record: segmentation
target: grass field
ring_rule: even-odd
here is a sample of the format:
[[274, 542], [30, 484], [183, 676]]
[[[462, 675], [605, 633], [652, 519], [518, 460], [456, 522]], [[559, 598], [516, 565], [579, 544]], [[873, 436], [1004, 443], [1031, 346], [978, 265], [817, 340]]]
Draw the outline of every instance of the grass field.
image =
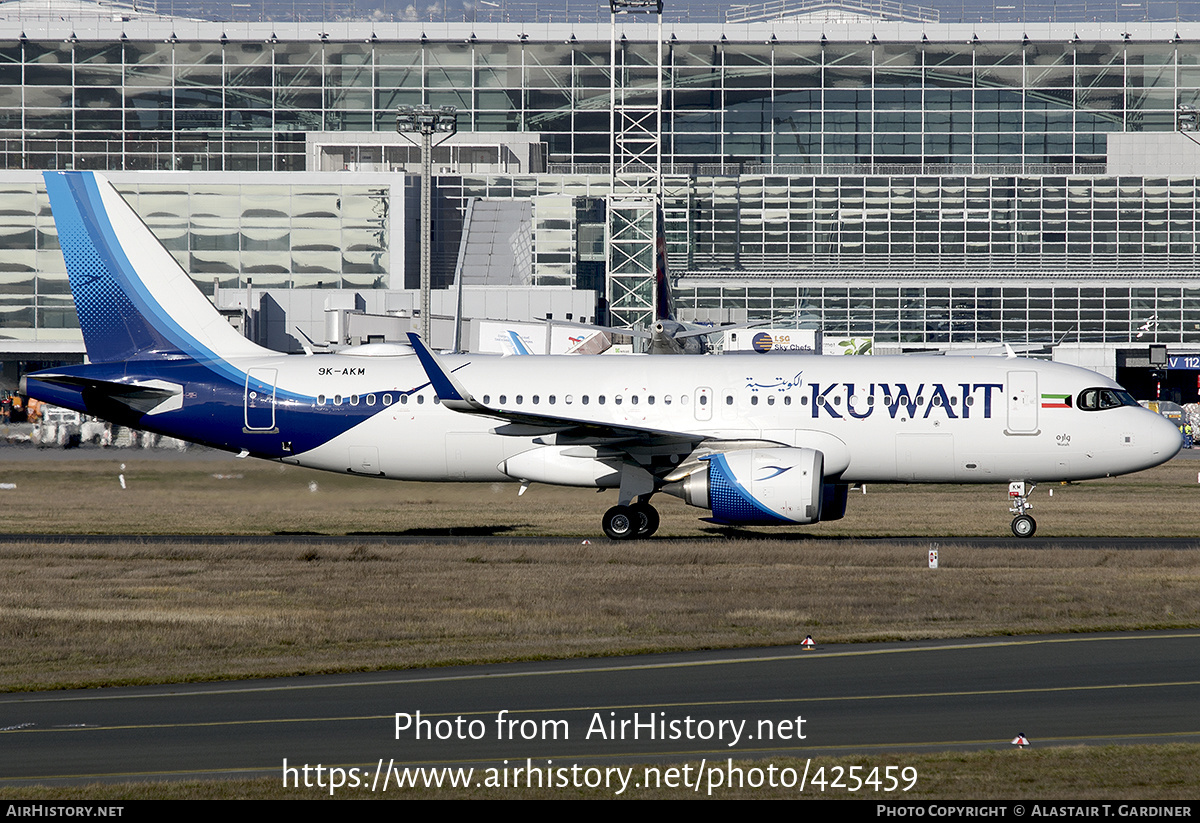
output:
[[[519, 498], [516, 484], [433, 484], [378, 481], [253, 460], [222, 458], [180, 461], [138, 460], [136, 450], [112, 451], [112, 459], [6, 463], [0, 447], [0, 483], [14, 483], [17, 488], [0, 490], [0, 533], [363, 534], [448, 534], [555, 535], [602, 538], [600, 515], [616, 502], [615, 493], [535, 485]], [[1031, 497], [1041, 536], [1200, 536], [1200, 461], [1177, 459], [1161, 467], [1134, 475], [1067, 485], [1040, 486]], [[974, 486], [873, 485], [852, 493], [844, 520], [791, 529], [749, 529], [771, 540], [851, 536], [1008, 536], [1007, 483]], [[661, 493], [653, 499], [664, 521], [657, 537], [697, 537], [723, 534], [699, 519], [707, 513]]]
[[[518, 499], [514, 486], [381, 483], [252, 461], [133, 462], [124, 469], [105, 460], [12, 464], [16, 488], [0, 491], [0, 532], [362, 534], [363, 542], [294, 545], [21, 543], [0, 541], [0, 689], [11, 690], [187, 680], [799, 642], [808, 633], [826, 642], [1200, 626], [1200, 550], [1046, 550], [1015, 540], [1005, 549], [965, 549], [940, 534], [1005, 534], [1008, 521], [1002, 487], [874, 487], [853, 496], [846, 519], [797, 531], [746, 530], [735, 538], [696, 519], [700, 512], [662, 495], [663, 537], [619, 544], [594, 535], [600, 513], [613, 497], [577, 490], [535, 487]], [[1142, 475], [1055, 488], [1054, 498], [1038, 489], [1039, 534], [1200, 534], [1193, 461], [1178, 460]], [[899, 546], [851, 539], [871, 534], [939, 535], [940, 569], [927, 569], [926, 544]], [[573, 534], [560, 540], [484, 544], [457, 534]], [[365, 534], [435, 534], [429, 542], [384, 547]]]
[[[973, 487], [874, 486], [852, 496], [845, 520], [794, 530], [744, 530], [735, 536], [697, 520], [701, 512], [659, 495], [664, 527], [656, 539], [617, 544], [597, 536], [600, 515], [614, 496], [537, 486], [518, 499], [515, 486], [386, 483], [238, 460], [139, 461], [127, 452], [108, 459], [4, 463], [0, 482], [17, 485], [0, 491], [0, 533], [34, 533], [363, 535], [362, 542], [308, 545], [27, 543], [0, 541], [0, 690], [195, 680], [797, 642], [809, 633], [824, 643], [856, 641], [1200, 626], [1200, 550], [1037, 549], [1014, 539], [1006, 549], [966, 549], [944, 535], [1006, 535], [1009, 518], [1004, 485]], [[1132, 477], [1038, 489], [1034, 498], [1040, 536], [1192, 536], [1200, 534], [1196, 461], [1180, 460]], [[1148, 770], [1162, 779], [1138, 778], [1139, 797], [1196, 796], [1197, 778], [1177, 776], [1200, 747], [1150, 747], [1153, 758], [1120, 748], [1094, 769]], [[941, 797], [1013, 796], [986, 788], [996, 763], [938, 755]], [[927, 536], [939, 542], [941, 568], [927, 569], [926, 546], [854, 541], [853, 537]], [[277, 796], [251, 782], [189, 790], [193, 795]], [[1107, 783], [1077, 783], [1065, 765], [1049, 796], [1079, 796]], [[472, 535], [562, 535], [562, 540], [482, 544], [468, 538]], [[373, 534], [428, 534], [429, 542], [385, 547], [368, 539]], [[1028, 772], [1041, 780], [1050, 760]], [[1030, 757], [1009, 764], [1029, 769]]]

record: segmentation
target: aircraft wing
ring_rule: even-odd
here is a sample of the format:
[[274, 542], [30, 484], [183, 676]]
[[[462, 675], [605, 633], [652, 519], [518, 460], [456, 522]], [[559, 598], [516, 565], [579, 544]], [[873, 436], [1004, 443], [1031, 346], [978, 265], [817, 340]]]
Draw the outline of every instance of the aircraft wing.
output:
[[651, 440], [655, 446], [677, 445], [682, 450], [687, 450], [706, 439], [704, 436], [638, 426], [607, 424], [561, 415], [547, 415], [523, 411], [519, 412], [492, 407], [476, 399], [441, 362], [418, 335], [410, 332], [409, 339], [442, 405], [454, 411], [495, 418], [506, 423], [496, 429], [496, 434], [525, 437], [555, 434], [558, 443], [564, 442], [608, 445], [634, 441], [644, 444]]
[[694, 337], [705, 336], [726, 331], [747, 328], [751, 328], [766, 325], [771, 321], [768, 320], [763, 320], [744, 323], [727, 324], [709, 327], [693, 328], [679, 332], [674, 335], [677, 339], [683, 339]]

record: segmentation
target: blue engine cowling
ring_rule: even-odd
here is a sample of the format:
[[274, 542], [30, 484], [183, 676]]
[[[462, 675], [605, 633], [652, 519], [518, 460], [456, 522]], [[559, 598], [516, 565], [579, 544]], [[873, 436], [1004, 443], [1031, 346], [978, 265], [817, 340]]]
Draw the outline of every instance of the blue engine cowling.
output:
[[848, 486], [823, 483], [824, 460], [821, 452], [813, 449], [780, 447], [719, 453], [703, 458], [706, 466], [662, 490], [680, 497], [691, 505], [712, 510], [712, 522], [733, 525], [811, 524], [824, 519], [837, 519], [844, 515]]

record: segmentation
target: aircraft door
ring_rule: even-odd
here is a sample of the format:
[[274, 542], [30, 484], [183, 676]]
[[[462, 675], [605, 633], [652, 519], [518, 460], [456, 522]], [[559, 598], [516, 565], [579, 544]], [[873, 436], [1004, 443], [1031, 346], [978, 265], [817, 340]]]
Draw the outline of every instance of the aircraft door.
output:
[[1008, 371], [1007, 376], [1007, 390], [1006, 395], [1008, 420], [1006, 434], [1036, 434], [1038, 430], [1038, 412], [1040, 405], [1040, 397], [1038, 393], [1037, 371]]
[[249, 432], [276, 432], [275, 409], [277, 369], [251, 368], [247, 373], [244, 400], [244, 411], [245, 429]]

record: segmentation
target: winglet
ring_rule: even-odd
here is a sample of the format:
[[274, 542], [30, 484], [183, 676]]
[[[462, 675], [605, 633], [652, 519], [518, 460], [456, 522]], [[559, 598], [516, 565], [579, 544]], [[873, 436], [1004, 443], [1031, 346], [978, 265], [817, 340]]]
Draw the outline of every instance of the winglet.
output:
[[512, 354], [524, 356], [533, 354], [524, 343], [516, 332], [512, 330], [508, 330], [509, 339], [514, 351]]
[[458, 411], [484, 411], [485, 407], [477, 403], [472, 396], [451, 373], [444, 368], [439, 359], [428, 347], [417, 332], [408, 332], [408, 338], [437, 396], [446, 407]]

